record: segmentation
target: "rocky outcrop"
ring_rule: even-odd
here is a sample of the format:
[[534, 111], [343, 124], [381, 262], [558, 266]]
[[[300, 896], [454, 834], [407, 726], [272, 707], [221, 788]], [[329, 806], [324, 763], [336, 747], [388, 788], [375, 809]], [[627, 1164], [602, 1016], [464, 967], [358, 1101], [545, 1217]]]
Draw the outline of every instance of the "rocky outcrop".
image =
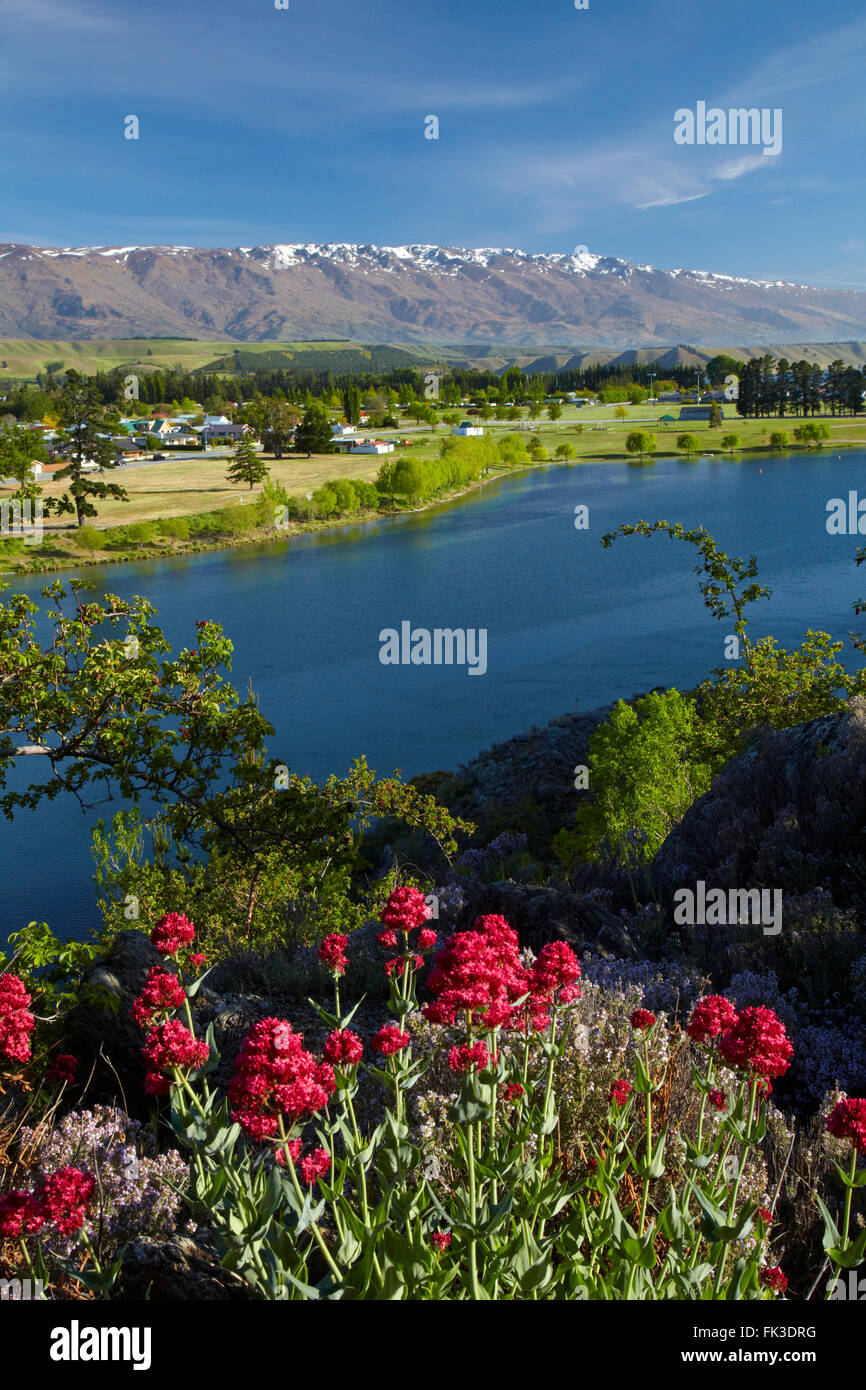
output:
[[726, 766], [706, 794], [695, 803], [659, 849], [652, 866], [653, 884], [662, 896], [699, 878], [717, 887], [768, 887], [801, 894], [817, 889], [830, 894], [836, 906], [866, 908], [866, 700], [856, 696], [842, 712], [782, 730], [768, 730], [758, 735], [749, 750]]

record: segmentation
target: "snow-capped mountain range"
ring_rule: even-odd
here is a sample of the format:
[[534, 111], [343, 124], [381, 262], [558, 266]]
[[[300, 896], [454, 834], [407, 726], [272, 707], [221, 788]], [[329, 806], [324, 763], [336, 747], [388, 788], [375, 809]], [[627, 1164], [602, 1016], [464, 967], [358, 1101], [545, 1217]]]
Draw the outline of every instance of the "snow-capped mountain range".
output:
[[621, 346], [666, 344], [684, 338], [705, 343], [840, 339], [866, 336], [866, 293], [739, 277], [705, 270], [663, 269], [593, 253], [583, 246], [572, 252], [529, 253], [513, 248], [463, 249], [424, 244], [390, 247], [344, 243], [292, 243], [227, 249], [163, 246], [45, 248], [0, 243], [0, 336], [87, 339], [172, 335], [241, 341], [348, 338], [368, 342], [486, 342], [536, 344], [576, 340]]

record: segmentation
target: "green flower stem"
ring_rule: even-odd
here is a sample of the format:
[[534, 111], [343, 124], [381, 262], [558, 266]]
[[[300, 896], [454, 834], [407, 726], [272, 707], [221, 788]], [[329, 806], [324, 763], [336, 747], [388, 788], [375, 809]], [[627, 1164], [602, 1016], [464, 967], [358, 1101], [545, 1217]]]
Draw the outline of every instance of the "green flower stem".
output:
[[[728, 1206], [727, 1220], [730, 1225], [735, 1213], [739, 1190], [745, 1167], [748, 1150], [748, 1144], [744, 1142], [736, 1177]], [[748, 1118], [746, 1132], [747, 1136], [751, 1136], [759, 1078], [753, 1078], [750, 1087], [750, 1097]], [[725, 1273], [727, 1250], [724, 1244], [720, 1255], [714, 1285], [714, 1295], [718, 1297]]]
[[[853, 1192], [853, 1186], [856, 1175], [857, 1159], [857, 1148], [852, 1144], [850, 1169], [849, 1170], [849, 1182], [846, 1188], [843, 1219], [843, 1226], [841, 1246], [844, 1251], [848, 1244]], [[832, 1278], [828, 1283], [825, 1301], [829, 1301], [832, 1296], [833, 1285], [840, 1274], [842, 1266], [831, 1261], [831, 1270]]]
[[[299, 1183], [295, 1166], [289, 1146], [282, 1115], [279, 1116], [279, 1127], [280, 1137], [283, 1142], [283, 1148], [286, 1164], [290, 1174], [296, 1195], [302, 1206], [304, 1202], [304, 1195]], [[327, 1245], [323, 1238], [316, 1221], [311, 1221], [310, 1228], [329, 1267], [338, 1280], [342, 1281], [342, 1273], [335, 1262]]]
[[477, 1219], [477, 1199], [474, 1146], [473, 1141], [473, 1125], [467, 1124], [464, 1128], [468, 1159], [468, 1171], [470, 1210], [470, 1218], [472, 1229], [469, 1246], [470, 1286], [473, 1299], [480, 1299], [477, 1264], [477, 1243], [475, 1231]]
[[[645, 1097], [646, 1125], [646, 1141], [645, 1160], [648, 1168], [652, 1155], [652, 1090], [647, 1090]], [[648, 1170], [644, 1178], [640, 1220], [640, 1234], [644, 1234], [650, 1186], [650, 1176]], [[646, 1032], [644, 1032], [643, 1041], [644, 1061], [648, 1079], [650, 1076], [650, 1066], [648, 1052], [648, 1045]]]
[[[363, 1161], [358, 1156], [356, 1160], [361, 1199], [362, 1217], [365, 1227], [369, 1235], [370, 1219], [369, 1203], [366, 1177], [366, 1172]], [[351, 1124], [356, 1150], [360, 1150], [361, 1142], [358, 1124], [351, 1093], [346, 1091], [346, 1102]], [[373, 1267], [377, 1276], [381, 1280], [383, 1276], [375, 1249], [372, 1255]]]

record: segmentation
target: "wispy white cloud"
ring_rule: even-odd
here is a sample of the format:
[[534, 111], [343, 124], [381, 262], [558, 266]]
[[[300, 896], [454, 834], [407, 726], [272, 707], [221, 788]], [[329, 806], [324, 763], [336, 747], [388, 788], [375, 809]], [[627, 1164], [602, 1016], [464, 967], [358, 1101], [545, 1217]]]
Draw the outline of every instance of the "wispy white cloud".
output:
[[48, 33], [52, 30], [68, 29], [107, 32], [130, 29], [129, 21], [121, 17], [117, 5], [110, 8], [81, 3], [69, 3], [65, 0], [0, 0], [0, 20], [5, 20], [16, 29], [20, 26], [38, 26]]

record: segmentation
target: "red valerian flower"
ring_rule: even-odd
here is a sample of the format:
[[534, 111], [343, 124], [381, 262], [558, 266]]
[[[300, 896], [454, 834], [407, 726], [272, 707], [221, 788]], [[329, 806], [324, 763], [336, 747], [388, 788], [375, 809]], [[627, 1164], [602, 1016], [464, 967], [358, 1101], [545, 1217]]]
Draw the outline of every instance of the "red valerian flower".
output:
[[52, 1222], [60, 1233], [65, 1236], [81, 1229], [85, 1223], [88, 1203], [96, 1185], [95, 1178], [74, 1167], [67, 1166], [46, 1177], [39, 1191], [38, 1198], [41, 1210], [46, 1220]]
[[762, 1284], [778, 1293], [783, 1294], [787, 1290], [788, 1282], [787, 1278], [779, 1266], [765, 1267], [760, 1270], [759, 1277]]
[[656, 1022], [656, 1016], [651, 1011], [641, 1008], [632, 1013], [630, 1020], [631, 1026], [638, 1031], [644, 1031], [650, 1029]]
[[720, 1054], [730, 1066], [746, 1069], [752, 1074], [768, 1080], [783, 1076], [788, 1069], [793, 1055], [793, 1048], [787, 1037], [784, 1025], [773, 1011], [763, 1006], [751, 1006], [743, 1010], [733, 1027], [721, 1036], [719, 1044]]
[[727, 1097], [725, 1092], [718, 1089], [714, 1089], [708, 1093], [708, 1098], [711, 1104], [719, 1111], [727, 1111]]
[[826, 1130], [835, 1137], [849, 1140], [861, 1155], [866, 1155], [866, 1099], [844, 1097], [838, 1101], [826, 1119]]
[[461, 1045], [450, 1048], [448, 1059], [450, 1069], [459, 1074], [464, 1074], [472, 1070], [480, 1070], [486, 1067], [490, 1059], [486, 1045], [479, 1039], [473, 1046]]
[[586, 1160], [586, 1168], [588, 1172], [593, 1173], [597, 1172], [598, 1166], [598, 1161], [595, 1157], [591, 1157]]
[[74, 1056], [67, 1054], [61, 1054], [56, 1057], [46, 1073], [46, 1080], [72, 1085], [75, 1080], [78, 1065], [77, 1060]]
[[719, 995], [709, 995], [697, 1001], [694, 1006], [686, 1032], [694, 1041], [703, 1044], [717, 1037], [736, 1023], [738, 1015], [736, 1010], [729, 1000]]
[[133, 1019], [141, 1027], [148, 1027], [153, 1023], [156, 1015], [168, 1015], [183, 1005], [187, 996], [176, 975], [156, 965], [150, 969], [142, 992], [133, 1003], [131, 1011]]
[[422, 1012], [429, 1021], [439, 1024], [452, 1024], [457, 1012], [468, 1011], [471, 1025], [490, 1029], [512, 1022], [516, 1001], [530, 992], [530, 975], [520, 961], [517, 935], [500, 915], [486, 915], [478, 919], [471, 930], [456, 933], [448, 939], [443, 950], [436, 955], [428, 984], [435, 1001], [424, 1006]]
[[[178, 1020], [170, 1020], [150, 1028], [141, 1053], [147, 1065], [148, 1077], [152, 1082], [156, 1073], [170, 1079], [173, 1070], [187, 1071], [199, 1068], [207, 1062], [210, 1050], [206, 1042], [197, 1040], [185, 1025]], [[149, 1087], [152, 1093], [165, 1093], [161, 1091], [155, 1092]]]
[[389, 927], [378, 933], [376, 938], [378, 943], [383, 946], [394, 949], [397, 947], [397, 935], [395, 929]]
[[417, 946], [419, 950], [424, 951], [430, 950], [435, 946], [437, 939], [437, 932], [429, 928], [424, 928], [419, 933], [417, 940]]
[[581, 974], [580, 965], [572, 949], [565, 942], [557, 941], [544, 944], [533, 966], [530, 981], [530, 988], [534, 998], [551, 1003], [555, 1002], [568, 1003], [582, 996], [578, 982]]
[[450, 1231], [436, 1231], [431, 1234], [431, 1243], [437, 1251], [441, 1253], [448, 1249], [451, 1244], [452, 1239], [452, 1235]]
[[432, 917], [432, 910], [427, 904], [424, 896], [418, 889], [408, 886], [400, 886], [390, 894], [381, 912], [380, 919], [385, 927], [394, 928], [407, 936], [413, 930]]
[[611, 1085], [609, 1092], [609, 1102], [615, 1103], [619, 1106], [623, 1106], [627, 1100], [633, 1089], [632, 1083], [624, 1078], [620, 1078]]
[[206, 954], [202, 953], [192, 953], [189, 958], [189, 962], [192, 967], [199, 970], [206, 962]]
[[178, 913], [167, 913], [157, 923], [151, 931], [150, 938], [157, 950], [162, 954], [168, 956], [176, 955], [181, 948], [190, 945], [195, 937], [195, 926], [185, 915]]
[[348, 966], [348, 958], [345, 953], [348, 941], [347, 936], [337, 933], [332, 933], [325, 937], [319, 948], [318, 957], [321, 963], [336, 977], [343, 976]]
[[289, 1021], [271, 1017], [256, 1023], [245, 1038], [237, 1058], [234, 1075], [228, 1087], [234, 1118], [251, 1138], [261, 1139], [277, 1133], [280, 1115], [285, 1115], [291, 1125], [325, 1107], [336, 1085], [333, 1069], [328, 1062], [319, 1062], [304, 1048], [302, 1034], [294, 1032]]
[[0, 1237], [15, 1239], [38, 1232], [44, 1224], [45, 1218], [40, 1203], [32, 1193], [21, 1191], [12, 1191], [0, 1196]]
[[411, 1041], [409, 1033], [401, 1030], [398, 1024], [387, 1024], [380, 1028], [378, 1032], [371, 1038], [371, 1047], [376, 1051], [386, 1056], [393, 1055], [405, 1049]]
[[351, 1030], [342, 1030], [337, 1029], [332, 1032], [325, 1041], [322, 1052], [325, 1061], [333, 1065], [343, 1067], [356, 1065], [361, 1059], [363, 1055], [363, 1044], [360, 1037]]
[[301, 1160], [301, 1175], [305, 1185], [312, 1186], [318, 1178], [327, 1174], [331, 1166], [331, 1159], [329, 1153], [321, 1148], [316, 1148], [312, 1153]]
[[279, 1144], [276, 1149], [274, 1155], [276, 1162], [285, 1167], [285, 1149], [287, 1148], [293, 1163], [297, 1163], [300, 1157], [302, 1149], [302, 1138], [297, 1138]]
[[501, 1088], [500, 1093], [503, 1099], [507, 1102], [515, 1101], [525, 1094], [525, 1089], [521, 1083], [514, 1082], [510, 1083], [505, 1083]]
[[762, 1207], [757, 1209], [755, 1215], [759, 1218], [768, 1229], [773, 1223], [773, 1216], [771, 1211]]
[[35, 1026], [35, 1016], [27, 1010], [32, 998], [20, 978], [7, 972], [0, 975], [0, 1054], [14, 1061], [27, 1062], [31, 1054], [30, 1036]]

